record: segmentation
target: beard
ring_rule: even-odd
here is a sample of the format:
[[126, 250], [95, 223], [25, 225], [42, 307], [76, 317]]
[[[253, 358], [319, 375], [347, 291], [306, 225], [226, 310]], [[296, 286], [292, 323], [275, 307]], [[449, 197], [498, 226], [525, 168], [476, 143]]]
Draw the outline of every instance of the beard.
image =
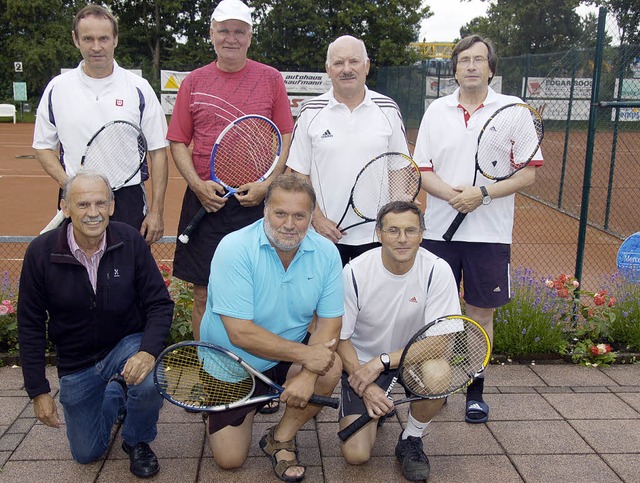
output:
[[278, 238], [279, 231], [274, 229], [271, 225], [267, 217], [265, 215], [264, 222], [264, 228], [266, 236], [274, 247], [282, 251], [288, 252], [298, 248], [303, 240], [307, 230], [303, 233], [296, 229], [289, 231], [281, 229], [281, 233], [295, 233], [299, 236], [293, 240], [285, 240]]

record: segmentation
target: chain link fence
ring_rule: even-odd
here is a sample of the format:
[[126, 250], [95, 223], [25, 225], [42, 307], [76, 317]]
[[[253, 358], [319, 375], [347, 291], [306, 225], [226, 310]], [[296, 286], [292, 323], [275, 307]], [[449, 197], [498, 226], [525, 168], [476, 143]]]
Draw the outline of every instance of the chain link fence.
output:
[[[544, 166], [537, 170], [535, 184], [517, 194], [512, 259], [513, 267], [526, 267], [543, 276], [565, 273], [579, 275], [584, 286], [596, 289], [603, 280], [616, 271], [616, 255], [622, 240], [640, 230], [640, 211], [637, 194], [640, 183], [640, 45], [616, 44], [610, 33], [618, 31], [615, 19], [601, 10], [602, 34], [594, 48], [574, 48], [565, 52], [506, 58], [500, 58], [492, 87], [499, 92], [520, 97], [539, 110], [545, 122], [545, 136], [542, 146]], [[423, 113], [433, 99], [450, 94], [457, 88], [449, 60], [439, 59], [412, 66], [379, 69], [377, 89], [397, 101], [402, 111], [410, 140], [414, 142]], [[603, 55], [598, 58], [598, 47]]]

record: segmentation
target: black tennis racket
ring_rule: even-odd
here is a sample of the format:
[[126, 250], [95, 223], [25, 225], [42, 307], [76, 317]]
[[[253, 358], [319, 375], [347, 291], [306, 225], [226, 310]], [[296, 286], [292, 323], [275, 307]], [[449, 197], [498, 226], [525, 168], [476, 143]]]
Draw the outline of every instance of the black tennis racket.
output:
[[[160, 394], [171, 403], [187, 409], [211, 412], [216, 412], [267, 401], [278, 398], [285, 389], [257, 371], [240, 357], [225, 349], [213, 344], [195, 341], [187, 341], [175, 344], [165, 349], [159, 356], [155, 364], [153, 376], [156, 387]], [[308, 401], [313, 404], [338, 408], [339, 399], [314, 394]], [[273, 392], [267, 394], [254, 396], [257, 378], [267, 384]]]
[[[379, 209], [386, 204], [393, 201], [413, 201], [418, 195], [421, 184], [421, 177], [419, 169], [415, 162], [407, 155], [396, 152], [388, 152], [378, 156], [366, 164], [358, 174], [351, 190], [350, 197], [344, 212], [337, 225], [343, 232], [353, 227], [376, 220]], [[351, 207], [362, 220], [343, 228], [340, 227]]]
[[[478, 138], [475, 158], [476, 164], [473, 186], [476, 185], [478, 171], [487, 179], [498, 181], [506, 179], [527, 166], [537, 152], [544, 137], [543, 121], [539, 113], [526, 103], [514, 103], [501, 107], [490, 117], [483, 127]], [[451, 240], [468, 213], [459, 212], [442, 238], [447, 241]]]
[[[224, 197], [228, 197], [237, 192], [239, 187], [248, 183], [264, 181], [275, 169], [282, 149], [282, 137], [276, 125], [266, 117], [257, 115], [246, 115], [234, 120], [220, 133], [212, 149], [211, 158], [211, 179], [224, 187], [227, 191]], [[207, 212], [203, 206], [178, 238], [180, 242], [185, 244], [189, 242], [189, 237]]]
[[[395, 375], [385, 393], [388, 397], [398, 380], [409, 395], [402, 399], [394, 401], [394, 405], [422, 399], [440, 399], [458, 391], [469, 385], [476, 376], [484, 370], [490, 359], [491, 345], [486, 331], [475, 321], [467, 317], [459, 315], [452, 315], [439, 318], [431, 322], [414, 334], [404, 349]], [[373, 419], [366, 413], [338, 432], [340, 440], [345, 441]]]
[[[111, 188], [115, 191], [121, 188], [137, 175], [145, 160], [147, 152], [147, 141], [140, 128], [136, 125], [130, 122], [122, 120], [116, 120], [107, 123], [94, 134], [88, 142], [81, 160], [81, 169], [88, 170], [94, 170], [102, 173], [108, 178]], [[60, 225], [65, 217], [60, 209], [58, 212], [41, 233], [48, 231]]]

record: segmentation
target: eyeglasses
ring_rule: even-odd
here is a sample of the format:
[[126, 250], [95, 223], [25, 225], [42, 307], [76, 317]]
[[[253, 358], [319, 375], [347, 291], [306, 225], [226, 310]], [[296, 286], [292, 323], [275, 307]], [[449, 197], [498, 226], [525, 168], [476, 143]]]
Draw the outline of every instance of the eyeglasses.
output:
[[381, 229], [382, 232], [386, 234], [392, 238], [398, 238], [402, 232], [408, 238], [414, 238], [418, 237], [422, 235], [422, 230], [416, 227], [408, 227], [403, 230], [397, 227], [391, 227], [387, 229]]
[[472, 61], [476, 65], [481, 65], [485, 64], [488, 60], [486, 57], [480, 56], [476, 56], [474, 57], [463, 57], [458, 59], [458, 64], [463, 65], [461, 66], [466, 66], [470, 65]]

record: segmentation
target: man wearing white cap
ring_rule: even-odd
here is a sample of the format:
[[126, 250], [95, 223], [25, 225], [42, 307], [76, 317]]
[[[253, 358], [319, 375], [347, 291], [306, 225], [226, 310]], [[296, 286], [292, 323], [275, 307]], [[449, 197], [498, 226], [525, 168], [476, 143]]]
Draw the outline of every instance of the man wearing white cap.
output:
[[[227, 234], [250, 224], [263, 217], [263, 201], [266, 190], [272, 179], [282, 171], [286, 161], [293, 123], [285, 86], [281, 75], [276, 69], [246, 58], [252, 35], [252, 21], [250, 9], [239, 0], [222, 0], [213, 12], [211, 19], [210, 35], [217, 57], [215, 61], [190, 73], [181, 84], [170, 123], [167, 138], [171, 143], [171, 151], [177, 167], [188, 184], [183, 202], [178, 231], [182, 232], [202, 206], [209, 212], [194, 231], [188, 245], [177, 243], [174, 263], [174, 276], [194, 284], [194, 303], [192, 317], [192, 326], [195, 339], [199, 339], [201, 318], [205, 310], [211, 259], [221, 239]], [[278, 126], [283, 138], [283, 149], [279, 165], [264, 183], [251, 183], [243, 186], [241, 192], [224, 200], [224, 188], [210, 179], [210, 155], [212, 147], [219, 134], [229, 122], [245, 114], [258, 114], [269, 118]], [[193, 141], [193, 152], [188, 148]]]

